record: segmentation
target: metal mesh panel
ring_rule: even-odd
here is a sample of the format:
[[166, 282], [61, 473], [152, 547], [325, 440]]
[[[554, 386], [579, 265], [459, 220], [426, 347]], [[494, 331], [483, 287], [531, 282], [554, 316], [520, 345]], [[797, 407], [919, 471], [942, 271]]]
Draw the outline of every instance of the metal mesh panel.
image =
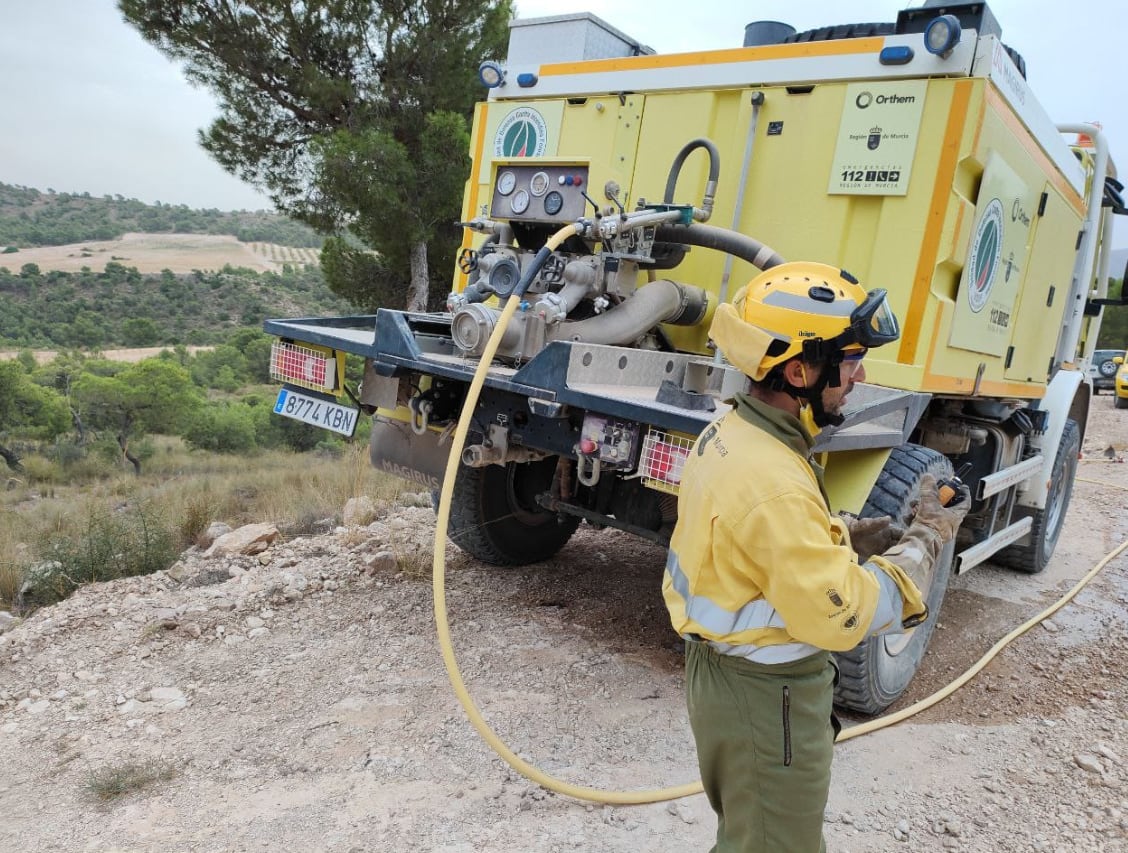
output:
[[678, 494], [683, 469], [692, 447], [694, 440], [691, 436], [660, 430], [650, 427], [644, 440], [639, 467], [643, 484], [651, 488], [674, 495]]
[[326, 356], [324, 352], [301, 345], [283, 342], [275, 342], [272, 346], [270, 364], [270, 374], [272, 378], [294, 385], [320, 391], [333, 390], [336, 385], [336, 359]]

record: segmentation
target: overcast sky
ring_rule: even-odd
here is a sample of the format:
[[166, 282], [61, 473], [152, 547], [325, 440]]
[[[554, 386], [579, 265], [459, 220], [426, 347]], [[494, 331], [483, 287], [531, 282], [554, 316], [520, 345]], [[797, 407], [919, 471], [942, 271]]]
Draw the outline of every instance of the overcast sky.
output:
[[[267, 207], [267, 198], [220, 169], [197, 145], [197, 132], [218, 114], [211, 95], [188, 85], [177, 69], [122, 21], [114, 0], [0, 0], [0, 181], [58, 191], [123, 194], [147, 202], [159, 201], [225, 209]], [[989, 4], [1002, 28], [1004, 41], [1024, 55], [1031, 87], [1054, 122], [1100, 121], [1103, 125], [1123, 175], [1128, 173], [1128, 94], [1122, 65], [1128, 22], [1128, 4], [1120, 0], [994, 0]], [[741, 46], [745, 24], [753, 20], [780, 20], [804, 29], [835, 23], [894, 20], [904, 4], [888, 0], [704, 0], [689, 3], [670, 0], [621, 0], [586, 3], [582, 0], [516, 0], [522, 17], [590, 10], [624, 32], [662, 53]], [[1128, 217], [1118, 220], [1116, 246], [1128, 247]]]

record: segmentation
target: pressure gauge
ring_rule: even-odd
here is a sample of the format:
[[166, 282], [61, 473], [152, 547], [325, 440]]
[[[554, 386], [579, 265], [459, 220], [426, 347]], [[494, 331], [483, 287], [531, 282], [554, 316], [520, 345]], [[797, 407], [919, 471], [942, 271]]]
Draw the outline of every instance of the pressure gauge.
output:
[[515, 174], [511, 171], [505, 171], [499, 174], [497, 181], [497, 189], [499, 193], [504, 196], [508, 196], [515, 188], [517, 179]]
[[510, 206], [514, 214], [521, 215], [528, 209], [530, 202], [530, 198], [529, 193], [523, 189], [516, 192], [513, 196], [510, 202]]
[[545, 194], [549, 186], [550, 180], [548, 175], [545, 171], [541, 171], [534, 174], [530, 180], [530, 191], [533, 196], [540, 197]]
[[560, 212], [563, 206], [563, 198], [560, 192], [554, 190], [546, 195], [543, 202], [545, 213], [550, 216], [555, 216]]

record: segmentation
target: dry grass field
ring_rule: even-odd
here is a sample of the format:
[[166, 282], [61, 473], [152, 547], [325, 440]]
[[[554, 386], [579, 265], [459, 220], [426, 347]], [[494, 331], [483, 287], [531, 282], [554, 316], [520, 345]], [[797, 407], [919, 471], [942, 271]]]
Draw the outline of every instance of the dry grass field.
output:
[[194, 270], [217, 270], [227, 265], [249, 268], [259, 272], [280, 271], [284, 264], [318, 264], [318, 249], [289, 247], [266, 243], [244, 243], [229, 235], [127, 233], [119, 240], [94, 241], [60, 246], [25, 248], [16, 253], [0, 256], [0, 264], [16, 271], [26, 263], [36, 263], [42, 271], [55, 270], [79, 272], [84, 266], [100, 272], [108, 262], [115, 261], [144, 273], [156, 273], [168, 268], [174, 273], [188, 273]]
[[[143, 347], [139, 348], [113, 349], [99, 351], [100, 357], [113, 361], [132, 363], [136, 363], [148, 358], [157, 356], [163, 351], [172, 347]], [[50, 363], [60, 352], [56, 350], [33, 350], [32, 353], [38, 365]], [[0, 354], [0, 361], [14, 359], [19, 355], [19, 350], [2, 350]], [[202, 351], [209, 351], [215, 348], [208, 346], [186, 346], [187, 351], [192, 354]]]

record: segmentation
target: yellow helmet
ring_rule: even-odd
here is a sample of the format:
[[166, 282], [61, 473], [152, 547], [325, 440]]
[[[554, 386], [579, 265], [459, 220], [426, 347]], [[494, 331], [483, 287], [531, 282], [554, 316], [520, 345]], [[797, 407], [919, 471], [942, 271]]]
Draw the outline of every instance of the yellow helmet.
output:
[[840, 360], [840, 353], [863, 350], [896, 340], [899, 335], [898, 322], [886, 302], [886, 290], [878, 289], [867, 292], [849, 272], [825, 264], [810, 262], [786, 262], [762, 272], [737, 293], [732, 306], [719, 306], [709, 333], [729, 361], [755, 380], [762, 381], [774, 367], [799, 355], [812, 364]]

